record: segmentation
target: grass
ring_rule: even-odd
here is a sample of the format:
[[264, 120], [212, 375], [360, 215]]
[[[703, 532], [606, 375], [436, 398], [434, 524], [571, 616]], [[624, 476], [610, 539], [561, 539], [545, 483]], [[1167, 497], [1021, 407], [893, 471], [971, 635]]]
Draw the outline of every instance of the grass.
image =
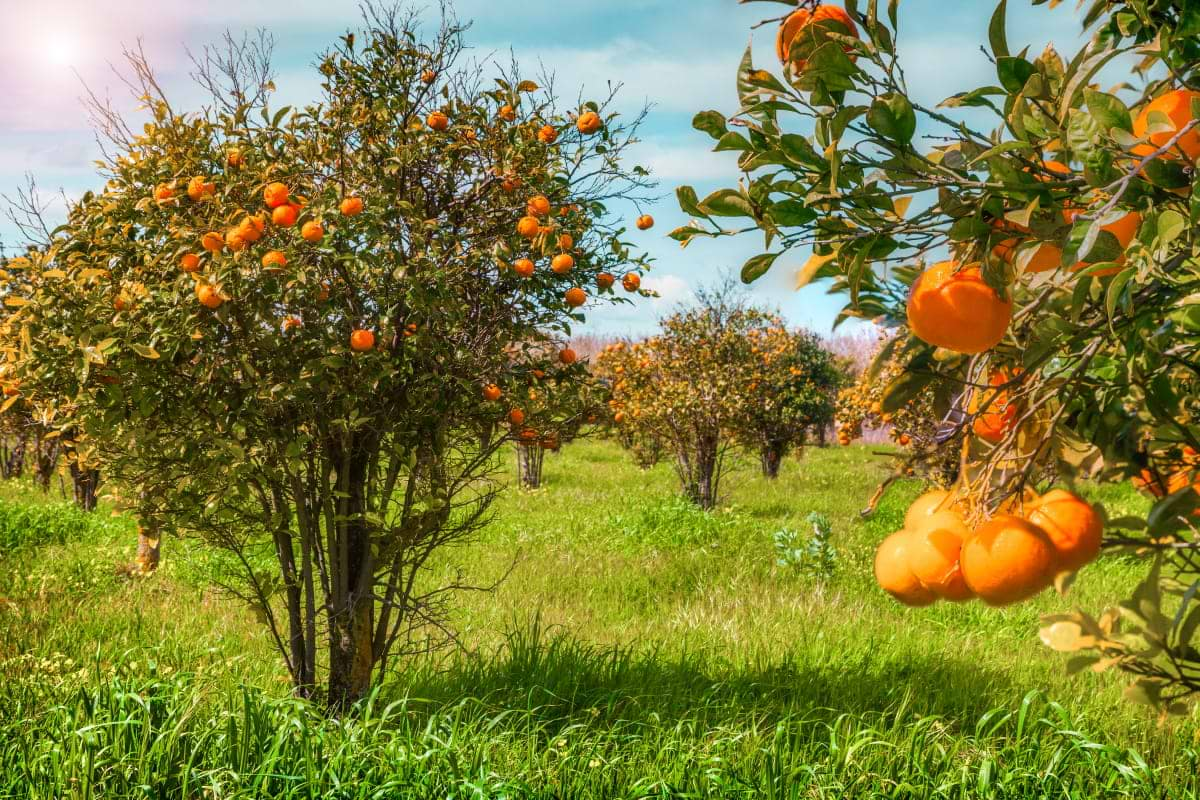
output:
[[[467, 649], [407, 663], [354, 719], [328, 720], [287, 694], [283, 669], [255, 615], [208, 586], [227, 565], [192, 542], [170, 539], [157, 576], [130, 582], [113, 570], [132, 556], [133, 523], [107, 514], [79, 515], [17, 486], [0, 490], [0, 632], [0, 797], [143, 797], [586, 797], [1175, 798], [1200, 796], [1196, 718], [1159, 725], [1151, 712], [1121, 700], [1121, 675], [1064, 675], [1064, 658], [1037, 644], [1037, 615], [1078, 606], [1096, 610], [1122, 597], [1141, 575], [1141, 564], [1109, 557], [1087, 567], [1066, 599], [1048, 593], [1027, 604], [997, 611], [976, 603], [905, 610], [877, 590], [870, 575], [874, 543], [898, 525], [916, 482], [894, 488], [871, 521], [860, 522], [857, 512], [885, 470], [868, 448], [814, 450], [786, 464], [777, 482], [760, 479], [749, 466], [729, 484], [729, 504], [713, 515], [699, 512], [676, 499], [673, 473], [666, 464], [643, 474], [611, 443], [587, 440], [547, 458], [543, 490], [503, 494], [483, 540], [439, 563], [439, 571], [460, 567], [479, 583], [513, 572], [495, 593], [463, 596], [455, 620]], [[776, 564], [772, 535], [782, 527], [802, 530], [814, 510], [830, 518], [839, 559], [834, 577], [822, 582]], [[1126, 487], [1090, 488], [1116, 515], [1145, 511], [1145, 502]]]

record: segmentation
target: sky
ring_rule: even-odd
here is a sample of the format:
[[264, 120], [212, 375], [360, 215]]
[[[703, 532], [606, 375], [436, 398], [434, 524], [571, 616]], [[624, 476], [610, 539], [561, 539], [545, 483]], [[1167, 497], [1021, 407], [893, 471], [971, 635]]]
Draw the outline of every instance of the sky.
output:
[[[662, 297], [590, 312], [586, 332], [607, 335], [642, 335], [652, 330], [661, 315], [690, 297], [695, 287], [714, 283], [763, 249], [761, 236], [695, 241], [684, 251], [665, 234], [688, 221], [674, 202], [674, 188], [689, 183], [701, 194], [737, 183], [736, 153], [712, 153], [709, 136], [691, 129], [691, 117], [710, 107], [728, 115], [736, 111], [735, 70], [748, 42], [753, 41], [756, 64], [775, 70], [774, 24], [751, 30], [761, 20], [782, 15], [788, 8], [773, 2], [739, 3], [729, 0], [559, 0], [551, 4], [516, 0], [455, 0], [455, 13], [472, 23], [466, 39], [477, 56], [512, 52], [531, 73], [551, 69], [564, 100], [604, 95], [609, 81], [622, 84], [617, 109], [633, 115], [645, 104], [652, 106], [633, 159], [658, 177], [660, 200], [646, 210], [656, 218], [656, 228], [628, 237], [656, 260], [644, 284]], [[265, 27], [274, 37], [277, 93], [271, 105], [302, 103], [315, 95], [314, 55], [359, 21], [357, 1], [331, 0], [0, 0], [0, 194], [10, 195], [32, 173], [43, 189], [73, 197], [98, 185], [94, 161], [99, 154], [81, 98], [83, 87], [125, 103], [128, 93], [112, 69], [121, 62], [123, 49], [141, 42], [168, 95], [186, 101], [199, 96], [190, 83], [188, 54], [230, 32], [236, 36]], [[994, 5], [992, 0], [899, 0], [900, 59], [913, 94], [931, 105], [956, 92], [995, 82], [993, 69], [980, 49]], [[755, 301], [779, 309], [791, 323], [827, 334], [842, 303], [818, 284], [795, 292], [792, 277], [809, 253], [794, 250], [751, 288]], [[1022, 0], [1010, 0], [1009, 46], [1014, 53], [1026, 45], [1035, 56], [1051, 41], [1067, 56], [1082, 42], [1075, 4], [1067, 1], [1054, 10]], [[11, 246], [21, 239], [7, 219], [0, 219], [0, 240]], [[53, 221], [63, 219], [61, 203], [48, 210]]]

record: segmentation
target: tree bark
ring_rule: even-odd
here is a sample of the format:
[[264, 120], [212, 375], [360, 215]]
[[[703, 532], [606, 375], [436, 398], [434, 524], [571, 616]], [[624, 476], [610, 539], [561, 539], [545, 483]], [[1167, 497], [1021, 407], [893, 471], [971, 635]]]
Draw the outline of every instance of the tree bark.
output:
[[786, 449], [782, 442], [767, 440], [760, 446], [760, 458], [763, 476], [769, 479], [777, 479], [780, 467]]
[[160, 559], [160, 533], [156, 523], [145, 523], [138, 526], [138, 542], [134, 565], [132, 570], [134, 574], [145, 575], [152, 573], [158, 567]]
[[541, 483], [545, 451], [539, 444], [529, 445], [520, 443], [516, 444], [519, 482], [521, 487], [527, 489], [536, 489], [540, 487]]
[[78, 507], [85, 511], [94, 511], [97, 503], [97, 492], [100, 481], [99, 471], [94, 469], [81, 469], [76, 462], [72, 461], [70, 465], [70, 471], [72, 476], [74, 501]]

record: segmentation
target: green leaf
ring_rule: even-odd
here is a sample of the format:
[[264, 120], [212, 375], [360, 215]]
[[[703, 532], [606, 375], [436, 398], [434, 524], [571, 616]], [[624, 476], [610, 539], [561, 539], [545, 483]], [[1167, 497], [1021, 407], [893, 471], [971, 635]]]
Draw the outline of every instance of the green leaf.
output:
[[998, 58], [1010, 56], [1006, 39], [1005, 23], [1006, 9], [1006, 0], [1001, 0], [993, 13], [989, 23], [988, 32], [989, 42], [994, 56]]
[[867, 113], [866, 120], [869, 126], [882, 136], [897, 143], [906, 144], [910, 142], [915, 133], [917, 120], [912, 106], [908, 99], [901, 94], [891, 93], [875, 98]]
[[1084, 96], [1089, 112], [1105, 131], [1116, 129], [1130, 133], [1133, 129], [1131, 116], [1125, 105], [1113, 95], [1090, 89], [1084, 89]]
[[763, 275], [768, 271], [775, 261], [783, 253], [765, 253], [753, 257], [746, 261], [741, 270], [741, 279], [743, 283], [748, 284], [752, 283]]
[[677, 199], [682, 210], [689, 215], [701, 217], [708, 216], [700, 207], [696, 191], [691, 186], [685, 185], [681, 185], [676, 190]]
[[693, 128], [706, 133], [713, 138], [718, 140], [726, 134], [727, 128], [726, 118], [720, 112], [713, 110], [708, 110], [697, 113], [694, 117], [692, 123]]
[[712, 215], [726, 217], [754, 216], [753, 208], [747, 198], [739, 190], [729, 189], [722, 189], [709, 194], [700, 204], [701, 209], [707, 212], [705, 216]]
[[1011, 93], [1015, 94], [1022, 91], [1031, 76], [1037, 72], [1035, 66], [1024, 58], [1008, 56], [997, 58], [997, 72], [1001, 85]]
[[160, 355], [154, 348], [135, 343], [130, 345], [131, 349], [139, 355], [145, 358], [153, 360], [160, 358]]
[[740, 151], [748, 151], [753, 149], [752, 144], [743, 136], [736, 132], [730, 131], [721, 136], [713, 150], [716, 151], [727, 151], [731, 150]]
[[789, 199], [775, 203], [768, 208], [767, 214], [774, 223], [782, 227], [795, 227], [805, 225], [817, 219], [817, 212], [806, 205], [803, 201], [796, 199]]
[[900, 374], [894, 381], [885, 388], [880, 400], [880, 404], [883, 412], [888, 413], [897, 411], [918, 395], [928, 384], [932, 379], [931, 375], [905, 371]]

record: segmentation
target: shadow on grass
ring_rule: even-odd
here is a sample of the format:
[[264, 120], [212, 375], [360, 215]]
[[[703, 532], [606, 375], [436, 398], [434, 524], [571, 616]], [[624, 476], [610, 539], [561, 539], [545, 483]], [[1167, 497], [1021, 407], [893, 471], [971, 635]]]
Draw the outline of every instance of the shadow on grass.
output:
[[541, 718], [542, 723], [568, 725], [584, 720], [592, 724], [613, 721], [667, 725], [685, 720], [711, 726], [743, 724], [748, 720], [770, 724], [787, 716], [830, 721], [844, 714], [880, 714], [903, 706], [910, 713], [936, 716], [969, 728], [990, 709], [1011, 703], [1021, 693], [1006, 680], [974, 662], [932, 655], [914, 658], [912, 653], [867, 653], [822, 663], [804, 663], [787, 656], [774, 663], [737, 663], [701, 652], [672, 652], [590, 644], [544, 627], [537, 619], [530, 626], [511, 630], [504, 644], [491, 653], [457, 656], [441, 670], [422, 668], [384, 687], [385, 696], [419, 698], [434, 708], [452, 704], [467, 696], [479, 700], [482, 714], [514, 709]]

